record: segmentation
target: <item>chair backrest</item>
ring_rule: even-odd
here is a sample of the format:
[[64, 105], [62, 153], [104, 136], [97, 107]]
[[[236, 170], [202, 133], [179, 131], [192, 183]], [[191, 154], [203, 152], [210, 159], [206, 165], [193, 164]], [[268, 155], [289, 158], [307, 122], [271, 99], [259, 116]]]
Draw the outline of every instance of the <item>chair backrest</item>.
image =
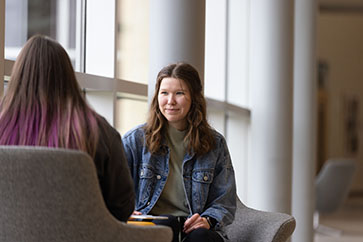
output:
[[329, 213], [333, 212], [339, 208], [348, 196], [349, 191], [356, 168], [356, 162], [351, 159], [329, 159], [323, 166], [321, 170], [317, 176], [315, 184], [316, 188], [316, 211], [320, 213]]
[[[171, 229], [157, 226], [145, 228], [133, 226], [117, 221], [106, 208], [99, 185], [95, 167], [92, 158], [83, 152], [73, 150], [57, 149], [37, 147], [0, 146], [0, 241], [27, 241], [31, 242], [60, 241], [85, 241], [89, 242], [114, 241], [171, 241], [172, 236]], [[158, 237], [154, 238], [157, 232]]]

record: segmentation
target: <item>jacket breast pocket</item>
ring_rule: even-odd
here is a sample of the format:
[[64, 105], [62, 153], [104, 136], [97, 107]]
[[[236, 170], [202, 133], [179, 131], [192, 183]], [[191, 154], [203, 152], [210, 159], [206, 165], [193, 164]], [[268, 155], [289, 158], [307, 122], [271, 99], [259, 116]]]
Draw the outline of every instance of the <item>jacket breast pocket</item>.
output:
[[208, 169], [204, 170], [193, 170], [192, 174], [192, 178], [193, 182], [197, 182], [209, 184], [212, 183], [213, 179], [213, 169]]
[[193, 207], [195, 212], [199, 212], [200, 213], [203, 211], [208, 199], [210, 187], [213, 181], [214, 171], [213, 169], [200, 169], [196, 170], [192, 170], [192, 187]]

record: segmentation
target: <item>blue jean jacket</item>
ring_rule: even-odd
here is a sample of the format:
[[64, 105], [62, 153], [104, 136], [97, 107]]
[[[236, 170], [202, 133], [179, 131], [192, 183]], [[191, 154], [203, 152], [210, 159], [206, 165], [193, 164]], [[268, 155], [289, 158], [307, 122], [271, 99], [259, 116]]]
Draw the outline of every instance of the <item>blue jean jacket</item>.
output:
[[[215, 229], [223, 234], [223, 227], [233, 222], [236, 206], [236, 189], [234, 171], [225, 139], [222, 135], [215, 131], [216, 146], [215, 149], [202, 156], [197, 157], [193, 154], [186, 154], [183, 161], [183, 181], [190, 214], [198, 213], [202, 216], [208, 216], [216, 219], [217, 223]], [[156, 203], [160, 196], [167, 180], [169, 169], [168, 163], [169, 157], [169, 148], [165, 145], [167, 151], [166, 155], [154, 155], [150, 153], [145, 145], [144, 127], [140, 125], [126, 133], [123, 137], [123, 142], [127, 159], [134, 182], [136, 197], [136, 206], [135, 210], [148, 214]]]

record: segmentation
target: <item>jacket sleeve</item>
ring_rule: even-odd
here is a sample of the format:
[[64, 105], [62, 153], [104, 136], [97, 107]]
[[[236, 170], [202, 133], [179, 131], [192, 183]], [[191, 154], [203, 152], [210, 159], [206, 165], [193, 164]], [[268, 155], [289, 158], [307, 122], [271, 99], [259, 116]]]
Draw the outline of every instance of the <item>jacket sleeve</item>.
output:
[[214, 176], [213, 180], [210, 186], [208, 198], [205, 211], [200, 216], [208, 216], [213, 218], [217, 221], [216, 228], [223, 227], [227, 225], [232, 223], [236, 209], [236, 188], [234, 171], [225, 139], [221, 138], [217, 144], [218, 155], [217, 158]]
[[135, 155], [136, 149], [132, 144], [134, 143], [129, 141], [131, 140], [129, 139], [134, 139], [133, 137], [127, 136], [128, 137], [123, 137], [122, 141], [123, 143], [125, 154], [125, 155], [129, 169], [131, 173], [131, 177], [134, 179], [136, 179], [137, 172], [137, 168], [135, 162], [137, 160], [136, 156], [138, 155], [136, 153]]
[[113, 138], [110, 145], [108, 161], [104, 165], [104, 172], [103, 193], [106, 204], [111, 213], [118, 219], [122, 221], [126, 221], [132, 213], [134, 209], [135, 203], [135, 196], [133, 184], [127, 162], [121, 138], [118, 132]]
[[139, 167], [139, 163], [142, 159], [142, 157], [140, 153], [142, 152], [142, 148], [138, 149], [137, 141], [137, 137], [135, 137], [135, 133], [131, 132], [124, 135], [122, 139], [126, 158], [129, 170], [130, 170], [132, 180], [133, 180], [135, 195], [135, 209], [137, 208], [137, 204], [139, 193], [140, 193], [139, 188], [139, 176], [138, 171]]

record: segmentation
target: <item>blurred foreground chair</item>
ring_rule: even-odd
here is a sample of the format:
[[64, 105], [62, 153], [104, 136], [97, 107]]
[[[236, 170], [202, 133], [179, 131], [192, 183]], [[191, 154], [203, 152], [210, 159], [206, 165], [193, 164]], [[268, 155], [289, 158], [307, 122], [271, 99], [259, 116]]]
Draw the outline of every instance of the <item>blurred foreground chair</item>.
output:
[[295, 229], [296, 223], [295, 219], [291, 215], [280, 213], [261, 211], [253, 209], [246, 207], [237, 197], [237, 208], [234, 221], [231, 225], [227, 226], [227, 233], [229, 237], [231, 242], [284, 242], [291, 236]]
[[99, 185], [95, 167], [92, 158], [81, 151], [35, 147], [22, 147], [0, 146], [0, 241], [5, 242], [66, 242], [70, 241], [79, 242], [101, 242], [106, 241], [119, 242], [129, 242], [136, 241], [151, 242], [155, 241], [162, 242], [170, 242], [172, 238], [172, 232], [170, 228], [162, 226], [141, 226], [129, 225], [115, 219], [106, 208]]
[[314, 217], [314, 227], [316, 232], [325, 234], [330, 235], [339, 235], [343, 232], [337, 229], [325, 226], [319, 223], [319, 214], [329, 214], [337, 211], [342, 205], [346, 199], [348, 195], [349, 191], [356, 168], [356, 162], [351, 159], [329, 159], [323, 166], [321, 170], [317, 176], [315, 183], [316, 189], [316, 207]]

